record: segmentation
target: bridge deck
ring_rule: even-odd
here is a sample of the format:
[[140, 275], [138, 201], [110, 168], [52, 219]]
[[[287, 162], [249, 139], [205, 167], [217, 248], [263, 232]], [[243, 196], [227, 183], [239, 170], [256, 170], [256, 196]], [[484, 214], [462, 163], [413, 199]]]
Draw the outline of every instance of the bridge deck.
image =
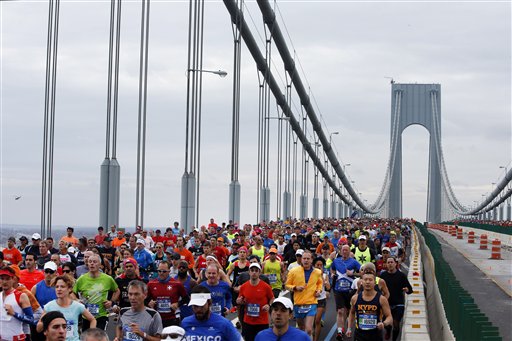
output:
[[470, 293], [479, 307], [489, 318], [492, 323], [499, 328], [503, 340], [512, 340], [512, 302], [511, 298], [512, 294], [512, 252], [502, 249], [501, 255], [503, 259], [499, 260], [490, 260], [491, 250], [479, 250], [478, 239], [476, 244], [468, 244], [467, 239], [457, 239], [439, 230], [429, 229], [429, 232], [433, 233], [441, 244], [444, 257], [451, 267], [453, 272], [464, 289]]

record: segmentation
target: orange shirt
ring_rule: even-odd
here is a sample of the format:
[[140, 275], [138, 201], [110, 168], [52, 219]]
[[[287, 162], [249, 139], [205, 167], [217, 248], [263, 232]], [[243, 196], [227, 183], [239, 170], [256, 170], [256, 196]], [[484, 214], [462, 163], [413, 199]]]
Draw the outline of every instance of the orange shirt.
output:
[[256, 286], [252, 286], [250, 280], [241, 285], [239, 293], [239, 297], [243, 296], [245, 300], [244, 318], [244, 322], [251, 325], [262, 324], [269, 324], [269, 315], [267, 311], [263, 311], [262, 309], [266, 304], [270, 305], [270, 303], [274, 298], [271, 286], [261, 280], [259, 282]]
[[190, 251], [185, 248], [180, 249], [175, 247], [174, 252], [180, 254], [182, 260], [186, 260], [189, 265], [189, 269], [192, 269], [194, 265], [194, 259], [193, 255]]
[[71, 243], [74, 247], [78, 246], [79, 242], [78, 238], [74, 237], [69, 237], [66, 235], [61, 238], [61, 241], [65, 241], [67, 243]]
[[44, 279], [44, 274], [42, 271], [36, 270], [32, 272], [30, 272], [26, 269], [20, 271], [20, 276], [19, 283], [23, 284], [28, 290], [31, 290], [33, 286], [39, 282], [40, 281]]
[[124, 237], [120, 239], [116, 237], [117, 238], [112, 239], [112, 247], [115, 247], [116, 248], [120, 246], [125, 243], [126, 243], [126, 238], [124, 238]]
[[11, 248], [13, 249], [6, 248], [2, 251], [4, 256], [4, 261], [8, 261], [12, 264], [17, 265], [23, 260], [22, 256], [19, 250], [15, 247]]
[[31, 306], [33, 310], [34, 311], [40, 308], [40, 304], [30, 290], [28, 290], [24, 285], [20, 285], [15, 289], [21, 292], [26, 294], [28, 296]]

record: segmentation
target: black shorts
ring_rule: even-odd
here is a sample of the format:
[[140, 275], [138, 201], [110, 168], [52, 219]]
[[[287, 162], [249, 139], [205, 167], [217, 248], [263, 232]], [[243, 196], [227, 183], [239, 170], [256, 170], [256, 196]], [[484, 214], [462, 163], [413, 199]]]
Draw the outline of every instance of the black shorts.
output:
[[272, 289], [273, 295], [274, 293], [274, 298], [278, 298], [281, 291], [280, 289]]
[[403, 319], [404, 313], [404, 309], [405, 309], [404, 305], [400, 305], [398, 306], [394, 306], [390, 308], [393, 319], [393, 321], [397, 321], [399, 322]]
[[326, 306], [326, 299], [319, 299], [317, 304], [317, 308], [325, 308]]
[[334, 295], [336, 304], [336, 309], [338, 309], [345, 308], [350, 309], [351, 304], [350, 303], [353, 293], [352, 291], [346, 292], [338, 292], [334, 291]]

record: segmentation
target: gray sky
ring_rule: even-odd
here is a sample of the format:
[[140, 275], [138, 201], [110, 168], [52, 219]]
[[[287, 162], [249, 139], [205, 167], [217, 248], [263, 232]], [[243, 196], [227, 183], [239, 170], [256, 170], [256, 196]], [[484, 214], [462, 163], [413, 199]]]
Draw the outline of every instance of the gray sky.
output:
[[[442, 87], [442, 141], [447, 169], [454, 190], [462, 205], [474, 205], [504, 173], [498, 166], [511, 166], [511, 2], [392, 2], [278, 1], [277, 16], [303, 71], [303, 81], [308, 84], [328, 132], [341, 132], [332, 138], [343, 162], [352, 164], [347, 170], [357, 189], [370, 203], [376, 199], [383, 181], [389, 155], [390, 115], [390, 76], [400, 83], [440, 83]], [[99, 167], [104, 158], [107, 80], [108, 32], [110, 5], [108, 1], [61, 1], [56, 113], [53, 222], [57, 225], [97, 226], [98, 222], [99, 194]], [[47, 1], [1, 2], [1, 223], [39, 224], [40, 216], [45, 62], [48, 7]], [[147, 156], [145, 226], [162, 226], [180, 218], [180, 187], [184, 166], [188, 1], [153, 1], [151, 7], [148, 97]], [[204, 69], [224, 69], [230, 74], [225, 78], [205, 74], [203, 78], [203, 129], [200, 195], [200, 225], [213, 216], [219, 221], [227, 220], [230, 173], [232, 85], [232, 33], [229, 15], [222, 1], [210, 1], [205, 5]], [[120, 225], [133, 227], [135, 219], [135, 200], [138, 78], [140, 26], [140, 2], [123, 1], [120, 73], [118, 159], [122, 167]], [[256, 222], [256, 176], [258, 89], [256, 68], [245, 45], [243, 49], [241, 117], [240, 178], [242, 189], [242, 222]], [[428, 157], [428, 132], [419, 126], [411, 126], [403, 134], [403, 167], [404, 215], [425, 219]], [[246, 19], [264, 49], [262, 20], [256, 3], [247, 2]], [[275, 77], [284, 80], [284, 71], [274, 48]], [[271, 183], [271, 212], [276, 217], [275, 184]], [[271, 168], [276, 166], [276, 158], [272, 155]], [[23, 195], [15, 202], [13, 195]], [[295, 96], [295, 109], [300, 106]]]

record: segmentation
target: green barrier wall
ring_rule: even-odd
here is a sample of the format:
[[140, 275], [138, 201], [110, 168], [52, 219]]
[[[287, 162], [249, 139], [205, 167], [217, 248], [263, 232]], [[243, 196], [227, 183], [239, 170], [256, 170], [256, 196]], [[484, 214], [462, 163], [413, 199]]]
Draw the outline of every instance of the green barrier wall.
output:
[[[507, 227], [495, 225], [483, 224], [477, 223], [461, 222], [457, 225], [460, 226], [464, 226], [494, 232], [508, 235], [512, 235], [512, 227]], [[452, 222], [444, 222], [441, 224], [450, 225], [454, 225], [454, 223]]]
[[452, 271], [449, 265], [443, 257], [441, 245], [438, 241], [427, 229], [422, 223], [415, 223], [422, 234], [435, 262], [435, 273], [445, 312], [452, 331], [457, 340], [479, 341], [484, 340], [493, 341], [502, 340], [497, 327], [492, 325], [487, 316], [481, 312], [470, 294], [462, 287]]

